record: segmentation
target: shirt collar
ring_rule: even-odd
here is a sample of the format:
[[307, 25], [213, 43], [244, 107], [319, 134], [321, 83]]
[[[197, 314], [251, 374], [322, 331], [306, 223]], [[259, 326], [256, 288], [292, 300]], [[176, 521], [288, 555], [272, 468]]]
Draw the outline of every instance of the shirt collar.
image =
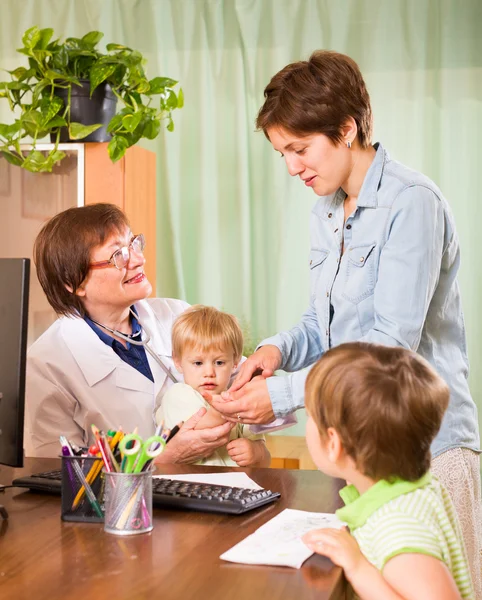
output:
[[[376, 198], [385, 166], [389, 159], [389, 155], [380, 142], [373, 144], [376, 154], [366, 174], [357, 199], [357, 207], [376, 208], [378, 203]], [[313, 209], [316, 214], [325, 220], [341, 206], [347, 196], [341, 187], [335, 193], [330, 196], [321, 197], [322, 202], [317, 202]]]
[[[85, 314], [84, 319], [85, 321], [105, 344], [112, 348], [113, 348], [116, 341], [113, 337], [97, 325]], [[136, 308], [133, 304], [130, 308], [131, 312], [131, 324], [132, 332], [130, 337], [133, 337], [141, 331], [141, 327], [138, 318], [138, 313]], [[135, 338], [135, 341], [141, 341], [141, 338], [138, 334]], [[130, 349], [130, 344], [131, 343], [127, 342], [127, 349]]]
[[347, 524], [352, 531], [357, 528], [365, 524], [368, 518], [377, 510], [382, 506], [391, 500], [405, 494], [409, 493], [430, 483], [432, 479], [432, 473], [428, 472], [418, 480], [413, 482], [397, 479], [392, 482], [385, 480], [381, 480], [376, 483], [364, 493], [360, 495], [355, 486], [351, 485], [345, 487], [339, 492], [346, 506], [336, 511], [336, 516]]
[[377, 194], [380, 184], [386, 162], [389, 160], [388, 154], [384, 149], [381, 143], [377, 142], [373, 146], [376, 151], [376, 154], [367, 172], [358, 196], [357, 203], [357, 207], [377, 208]]

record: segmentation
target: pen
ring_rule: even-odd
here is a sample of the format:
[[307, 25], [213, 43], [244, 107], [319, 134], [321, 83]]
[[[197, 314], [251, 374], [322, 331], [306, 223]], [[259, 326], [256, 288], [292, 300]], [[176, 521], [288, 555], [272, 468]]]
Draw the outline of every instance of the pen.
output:
[[[98, 457], [100, 460], [95, 461], [88, 473], [86, 479], [89, 484], [93, 483], [101, 471], [104, 462], [98, 445], [94, 445], [89, 448], [91, 455]], [[124, 435], [120, 429], [115, 436], [109, 442], [110, 449], [114, 451], [118, 443]], [[83, 487], [78, 491], [73, 503], [73, 508], [76, 508], [82, 498], [85, 491]], [[94, 455], [93, 450], [96, 449], [97, 451]]]
[[178, 432], [183, 423], [182, 421], [179, 425], [176, 425], [171, 429], [166, 441], [167, 444]]

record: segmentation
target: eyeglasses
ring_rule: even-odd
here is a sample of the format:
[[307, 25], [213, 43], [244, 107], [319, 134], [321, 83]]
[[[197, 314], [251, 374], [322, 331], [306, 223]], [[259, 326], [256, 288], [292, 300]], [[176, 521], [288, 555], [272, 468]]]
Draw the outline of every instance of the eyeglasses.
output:
[[132, 249], [137, 254], [142, 254], [145, 247], [145, 239], [143, 234], [138, 234], [130, 241], [129, 245], [120, 248], [114, 252], [109, 260], [90, 263], [89, 267], [93, 269], [105, 268], [110, 267], [114, 267], [120, 270], [127, 266], [130, 259], [130, 254]]

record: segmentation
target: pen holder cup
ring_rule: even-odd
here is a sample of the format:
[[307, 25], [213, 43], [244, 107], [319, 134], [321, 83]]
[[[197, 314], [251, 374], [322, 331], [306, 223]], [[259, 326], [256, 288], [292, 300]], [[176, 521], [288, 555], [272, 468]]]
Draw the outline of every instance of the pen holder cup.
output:
[[62, 456], [61, 513], [61, 519], [65, 521], [100, 523], [104, 521], [103, 499], [104, 489], [103, 463], [102, 458], [74, 456]]
[[105, 513], [104, 530], [112, 534], [125, 536], [148, 532], [153, 529], [152, 510], [152, 470], [136, 473], [127, 473], [105, 472]]

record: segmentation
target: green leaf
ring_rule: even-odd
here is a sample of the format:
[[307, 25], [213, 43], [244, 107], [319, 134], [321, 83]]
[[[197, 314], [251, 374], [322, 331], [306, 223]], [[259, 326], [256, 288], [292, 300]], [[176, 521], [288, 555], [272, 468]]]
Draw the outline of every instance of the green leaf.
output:
[[112, 43], [110, 43], [106, 45], [106, 48], [108, 52], [114, 51], [127, 50], [131, 51], [131, 48], [128, 47], [120, 44]]
[[80, 85], [78, 78], [67, 74], [63, 72], [59, 72], [49, 69], [45, 74], [45, 78], [53, 82], [54, 80], [61, 81], [65, 81], [70, 83], [74, 83]]
[[38, 41], [34, 46], [34, 47], [42, 50], [46, 50], [49, 42], [52, 37], [53, 33], [53, 29], [49, 28], [45, 28], [45, 29], [40, 30], [40, 37]]
[[25, 90], [25, 91], [30, 89], [30, 85], [16, 81], [14, 81], [6, 84], [5, 88], [12, 90]]
[[62, 99], [56, 95], [51, 98], [47, 97], [42, 98], [41, 105], [41, 110], [43, 117], [43, 121], [42, 123], [43, 127], [47, 123], [64, 107], [64, 103]]
[[107, 131], [108, 133], [112, 133], [121, 128], [122, 127], [122, 123], [123, 115], [119, 113], [112, 118], [107, 127]]
[[122, 118], [122, 123], [124, 128], [129, 132], [133, 132], [137, 127], [142, 119], [143, 113], [140, 111], [135, 113], [127, 115]]
[[18, 67], [18, 68], [12, 71], [8, 71], [13, 78], [18, 80], [22, 80], [21, 79], [27, 71], [28, 70], [24, 67]]
[[81, 38], [81, 42], [83, 42], [88, 45], [94, 47], [97, 45], [104, 36], [105, 35], [101, 32], [97, 31], [91, 31], [85, 35]]
[[149, 90], [147, 93], [148, 95], [162, 93], [164, 90], [166, 86], [164, 82], [165, 82], [166, 78], [161, 77], [157, 77], [152, 79], [149, 81]]
[[145, 79], [141, 79], [137, 85], [136, 86], [136, 91], [140, 94], [146, 94], [149, 90], [149, 82]]
[[52, 66], [56, 69], [61, 70], [65, 69], [68, 65], [69, 61], [69, 54], [65, 46], [61, 46], [58, 51], [53, 54], [52, 62]]
[[47, 160], [47, 157], [41, 152], [37, 150], [31, 150], [26, 157], [25, 160], [28, 164], [34, 165], [35, 164], [40, 166], [41, 165]]
[[22, 117], [22, 121], [25, 123], [30, 123], [34, 125], [39, 127], [42, 123], [43, 119], [43, 115], [39, 111], [31, 109], [25, 112]]
[[44, 89], [50, 86], [52, 82], [46, 81], [40, 81], [35, 87], [33, 90], [32, 97], [32, 104], [37, 104], [39, 100], [40, 96]]
[[112, 162], [116, 162], [123, 157], [128, 146], [128, 141], [122, 136], [116, 134], [108, 144], [108, 152]]
[[22, 129], [22, 125], [20, 120], [16, 120], [15, 123], [8, 125], [0, 125], [0, 135], [11, 138]]
[[177, 100], [177, 108], [179, 109], [183, 107], [184, 105], [184, 94], [182, 88], [180, 88], [178, 93]]
[[22, 41], [26, 49], [33, 49], [41, 38], [41, 33], [38, 27], [35, 26], [28, 29], [24, 34], [22, 38]]
[[169, 115], [169, 121], [167, 126], [167, 130], [171, 132], [175, 131], [174, 130], [174, 123], [171, 117]]
[[81, 123], [71, 122], [69, 128], [69, 134], [70, 138], [76, 140], [85, 138], [93, 132], [102, 127], [102, 124], [86, 125], [82, 125]]
[[167, 89], [167, 98], [165, 102], [166, 107], [171, 110], [177, 108], [177, 98], [176, 94], [173, 90], [169, 89], [168, 91]]
[[17, 166], [21, 166], [23, 163], [23, 159], [9, 151], [5, 150], [2, 150], [1, 152], [5, 159], [11, 164]]
[[[174, 87], [178, 82], [170, 78], [164, 77], [156, 77], [150, 81], [151, 89], [151, 93], [160, 93], [167, 87]], [[152, 91], [153, 87], [156, 91]]]
[[59, 127], [67, 126], [68, 124], [65, 118], [59, 116], [55, 116], [55, 117], [46, 123], [44, 124], [45, 128], [50, 130], [55, 129]]
[[147, 138], [148, 139], [152, 139], [156, 138], [160, 131], [161, 125], [159, 121], [157, 120], [149, 120], [146, 124], [143, 131], [143, 136]]
[[91, 97], [93, 92], [98, 86], [98, 85], [105, 81], [109, 76], [113, 74], [117, 67], [115, 64], [109, 64], [95, 63], [91, 69], [89, 78], [91, 83], [91, 88], [90, 93]]

